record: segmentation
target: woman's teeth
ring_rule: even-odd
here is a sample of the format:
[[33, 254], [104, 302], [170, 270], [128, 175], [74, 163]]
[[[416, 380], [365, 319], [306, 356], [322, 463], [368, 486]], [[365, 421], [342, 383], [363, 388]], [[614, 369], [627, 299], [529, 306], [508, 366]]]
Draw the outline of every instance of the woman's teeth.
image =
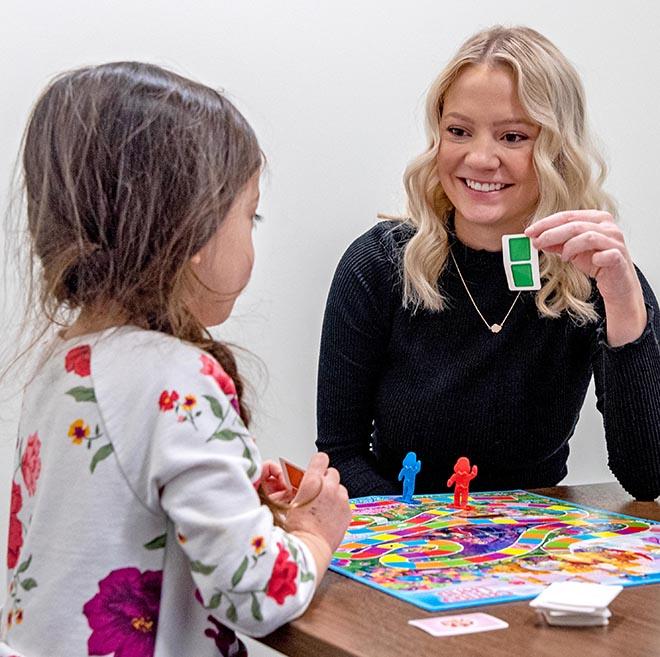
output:
[[499, 183], [482, 183], [468, 179], [464, 179], [466, 185], [470, 188], [476, 191], [487, 192], [498, 191], [504, 188], [510, 186], [505, 184]]

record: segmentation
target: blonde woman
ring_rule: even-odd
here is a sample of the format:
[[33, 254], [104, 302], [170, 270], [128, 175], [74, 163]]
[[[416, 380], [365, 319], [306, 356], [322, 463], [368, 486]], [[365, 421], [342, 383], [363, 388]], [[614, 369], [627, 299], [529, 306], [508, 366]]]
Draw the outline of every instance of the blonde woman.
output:
[[[442, 492], [456, 459], [464, 454], [480, 467], [473, 489], [527, 488], [556, 485], [567, 473], [568, 446], [593, 373], [612, 472], [631, 496], [651, 500], [660, 494], [660, 324], [657, 302], [646, 280], [635, 267], [615, 218], [614, 203], [602, 189], [606, 167], [589, 140], [582, 85], [574, 68], [550, 41], [532, 29], [497, 27], [474, 34], [462, 47], [433, 84], [427, 99], [428, 148], [410, 164], [404, 176], [410, 214], [405, 220], [380, 222], [350, 245], [338, 267], [327, 301], [320, 355], [318, 401], [318, 447], [328, 453], [352, 496], [401, 492], [396, 478], [406, 453], [413, 449], [423, 464], [416, 483], [418, 492]], [[541, 252], [541, 290], [515, 293], [508, 290], [501, 254], [501, 235], [525, 231]]]

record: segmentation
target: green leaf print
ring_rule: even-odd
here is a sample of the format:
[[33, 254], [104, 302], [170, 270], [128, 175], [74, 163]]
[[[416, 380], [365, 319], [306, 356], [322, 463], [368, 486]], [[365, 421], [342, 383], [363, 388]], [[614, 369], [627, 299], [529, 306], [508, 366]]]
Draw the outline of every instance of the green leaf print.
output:
[[302, 572], [301, 577], [301, 582], [305, 582], [312, 581], [315, 579], [313, 573], [306, 571], [307, 572]]
[[80, 386], [76, 386], [65, 393], [70, 395], [78, 402], [97, 402], [95, 395], [94, 389], [86, 387]]
[[298, 552], [297, 548], [293, 542], [287, 541], [287, 545], [289, 549], [289, 551], [294, 561], [297, 561]]
[[250, 466], [247, 472], [247, 476], [252, 479], [257, 470], [256, 465], [252, 459], [251, 453], [248, 447], [245, 446], [242, 456], [250, 461]]
[[208, 565], [204, 564], [200, 561], [197, 560], [190, 563], [191, 570], [204, 575], [208, 575], [212, 573], [217, 567], [217, 565], [210, 564]]
[[225, 441], [229, 441], [233, 440], [237, 438], [237, 434], [229, 429], [222, 429], [224, 430], [214, 432], [208, 440], [217, 439]]
[[231, 581], [232, 587], [235, 587], [241, 580], [247, 568], [249, 562], [247, 557], [244, 558], [240, 565], [233, 575]]
[[27, 591], [28, 591], [36, 587], [37, 587], [37, 583], [35, 579], [31, 578], [27, 578], [27, 579], [21, 581], [20, 583], [23, 588]]
[[224, 414], [220, 402], [215, 398], [211, 396], [207, 395], [202, 395], [209, 403], [212, 411], [215, 416], [220, 419], [224, 419]]
[[252, 597], [251, 612], [254, 619], [258, 621], [263, 621], [263, 617], [260, 608], [260, 604], [257, 598], [253, 592], [251, 595]]
[[32, 555], [30, 555], [27, 560], [22, 563], [17, 570], [17, 574], [19, 574], [25, 572], [29, 567], [32, 559]]
[[112, 444], [108, 443], [100, 448], [94, 455], [90, 464], [90, 470], [93, 474], [96, 467], [99, 462], [105, 459], [113, 452], [113, 448]]
[[220, 605], [222, 596], [222, 592], [217, 592], [219, 593], [214, 594], [211, 599], [209, 603], [205, 608], [208, 609], [217, 609]]
[[164, 548], [166, 545], [166, 533], [156, 537], [150, 541], [142, 546], [148, 550], [154, 550]]
[[227, 608], [226, 615], [227, 617], [230, 621], [235, 623], [237, 620], [237, 612], [235, 607], [233, 603], [230, 603], [229, 607]]

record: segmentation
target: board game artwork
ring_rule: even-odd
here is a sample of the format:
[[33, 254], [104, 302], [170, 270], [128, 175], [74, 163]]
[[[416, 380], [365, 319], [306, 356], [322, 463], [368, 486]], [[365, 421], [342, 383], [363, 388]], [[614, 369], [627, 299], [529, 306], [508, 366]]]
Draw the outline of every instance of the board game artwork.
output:
[[453, 495], [414, 495], [411, 505], [399, 497], [376, 496], [351, 499], [352, 523], [330, 566], [335, 571], [430, 611], [435, 611], [533, 598], [552, 582], [568, 580], [604, 584], [640, 585], [660, 582], [660, 523], [585, 507], [519, 490], [513, 491], [470, 493], [468, 507], [452, 506]]

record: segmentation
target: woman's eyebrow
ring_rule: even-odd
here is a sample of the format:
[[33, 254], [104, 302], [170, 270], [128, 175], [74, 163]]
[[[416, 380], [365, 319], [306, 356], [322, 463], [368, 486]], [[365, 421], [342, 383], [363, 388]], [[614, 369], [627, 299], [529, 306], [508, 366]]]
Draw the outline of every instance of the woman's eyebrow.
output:
[[454, 118], [468, 122], [473, 122], [473, 120], [465, 115], [455, 112], [450, 112], [440, 117], [443, 118], [447, 118], [451, 117]]
[[[524, 118], [513, 117], [496, 121], [491, 124], [496, 127], [503, 125], [510, 124], [522, 124], [530, 126], [536, 125], [528, 119]], [[474, 122], [474, 120], [467, 116], [457, 112], [450, 112], [446, 114], [441, 118], [455, 118], [467, 122]]]
[[494, 126], [498, 126], [508, 124], [524, 124], [530, 126], [536, 125], [528, 119], [524, 118], [511, 118], [497, 121], [493, 123]]

